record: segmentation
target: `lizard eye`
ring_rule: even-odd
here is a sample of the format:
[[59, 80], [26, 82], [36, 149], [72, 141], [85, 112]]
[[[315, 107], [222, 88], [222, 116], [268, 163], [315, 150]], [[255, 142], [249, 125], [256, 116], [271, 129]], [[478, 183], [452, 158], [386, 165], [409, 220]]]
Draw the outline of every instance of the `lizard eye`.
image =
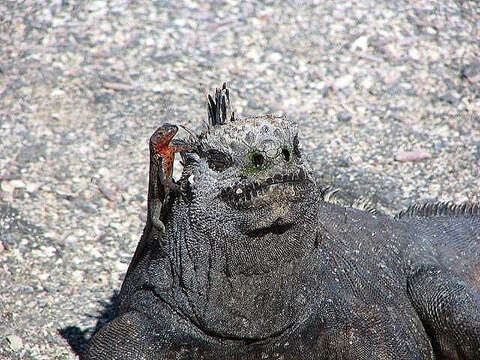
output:
[[207, 151], [207, 162], [209, 167], [213, 170], [218, 171], [222, 171], [226, 169], [231, 166], [232, 162], [232, 161], [231, 157], [227, 154], [224, 153], [217, 150], [212, 149]]

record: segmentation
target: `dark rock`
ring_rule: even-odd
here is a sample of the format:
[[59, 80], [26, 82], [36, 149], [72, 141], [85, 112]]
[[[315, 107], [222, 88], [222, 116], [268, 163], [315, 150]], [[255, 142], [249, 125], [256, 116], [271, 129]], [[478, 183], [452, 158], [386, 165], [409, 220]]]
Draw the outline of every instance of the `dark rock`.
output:
[[439, 100], [455, 106], [459, 103], [461, 98], [459, 94], [454, 91], [452, 91], [440, 96], [439, 95]]
[[46, 152], [46, 144], [33, 144], [31, 145], [27, 145], [23, 147], [19, 153], [16, 158], [16, 160], [19, 164], [23, 164], [38, 161], [40, 158], [45, 156]]
[[6, 250], [8, 250], [16, 247], [19, 242], [20, 242], [21, 238], [20, 234], [17, 232], [10, 232], [8, 233], [0, 234], [0, 242]]
[[87, 213], [94, 214], [98, 213], [97, 212], [97, 208], [92, 204], [82, 200], [76, 199], [76, 200], [72, 202], [72, 206], [76, 208], [78, 208]]
[[350, 165], [350, 163], [348, 159], [343, 157], [339, 157], [336, 161], [336, 165], [339, 167], [349, 167]]
[[103, 103], [107, 104], [111, 102], [114, 96], [110, 93], [106, 92], [99, 92], [94, 95], [94, 102], [97, 103]]
[[461, 77], [464, 78], [468, 79], [471, 83], [478, 83], [480, 80], [480, 61], [478, 61], [464, 66], [461, 71]]
[[337, 120], [341, 121], [342, 122], [349, 122], [352, 118], [352, 114], [346, 111], [342, 111], [337, 114]]
[[331, 85], [328, 85], [324, 87], [321, 90], [321, 95], [324, 99], [325, 98], [331, 93], [333, 89]]

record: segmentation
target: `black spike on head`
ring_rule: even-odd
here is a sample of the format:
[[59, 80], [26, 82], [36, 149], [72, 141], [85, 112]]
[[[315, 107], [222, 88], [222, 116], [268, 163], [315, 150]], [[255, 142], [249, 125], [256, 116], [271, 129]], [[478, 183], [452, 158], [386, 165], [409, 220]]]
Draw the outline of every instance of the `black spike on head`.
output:
[[229, 90], [224, 82], [221, 89], [217, 88], [215, 92], [215, 97], [213, 98], [209, 93], [207, 100], [207, 106], [208, 124], [212, 126], [221, 125], [225, 123], [228, 118], [230, 121], [234, 121], [234, 114], [232, 110], [230, 105]]

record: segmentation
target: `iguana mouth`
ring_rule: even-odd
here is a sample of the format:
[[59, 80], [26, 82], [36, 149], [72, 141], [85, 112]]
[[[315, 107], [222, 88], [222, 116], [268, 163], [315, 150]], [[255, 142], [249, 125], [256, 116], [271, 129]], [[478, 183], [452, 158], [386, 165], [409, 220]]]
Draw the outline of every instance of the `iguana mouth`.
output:
[[247, 232], [246, 235], [250, 237], [262, 237], [268, 234], [274, 234], [279, 235], [283, 234], [291, 228], [292, 228], [294, 224], [290, 222], [288, 223], [283, 224], [278, 221], [275, 221], [274, 223], [268, 226], [259, 228], [258, 229], [254, 229]]
[[307, 184], [311, 181], [304, 170], [301, 168], [297, 171], [284, 174], [278, 173], [261, 181], [257, 181], [246, 184], [238, 184], [234, 186], [225, 188], [221, 192], [220, 197], [230, 206], [236, 208], [249, 208], [259, 204], [259, 202], [271, 202], [273, 194], [276, 200], [289, 197], [294, 198], [300, 198], [306, 195], [307, 188]]

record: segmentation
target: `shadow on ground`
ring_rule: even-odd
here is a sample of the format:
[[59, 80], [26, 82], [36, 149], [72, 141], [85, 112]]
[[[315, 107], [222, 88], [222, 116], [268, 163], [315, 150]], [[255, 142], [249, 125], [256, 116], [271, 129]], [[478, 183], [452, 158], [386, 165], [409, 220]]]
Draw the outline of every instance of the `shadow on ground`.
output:
[[68, 343], [73, 352], [81, 358], [84, 351], [91, 337], [89, 334], [94, 334], [115, 316], [118, 300], [119, 291], [115, 291], [108, 301], [102, 301], [101, 304], [103, 309], [98, 316], [88, 315], [86, 316], [96, 318], [97, 322], [92, 333], [90, 329], [82, 330], [77, 326], [69, 326], [59, 329], [58, 332]]

